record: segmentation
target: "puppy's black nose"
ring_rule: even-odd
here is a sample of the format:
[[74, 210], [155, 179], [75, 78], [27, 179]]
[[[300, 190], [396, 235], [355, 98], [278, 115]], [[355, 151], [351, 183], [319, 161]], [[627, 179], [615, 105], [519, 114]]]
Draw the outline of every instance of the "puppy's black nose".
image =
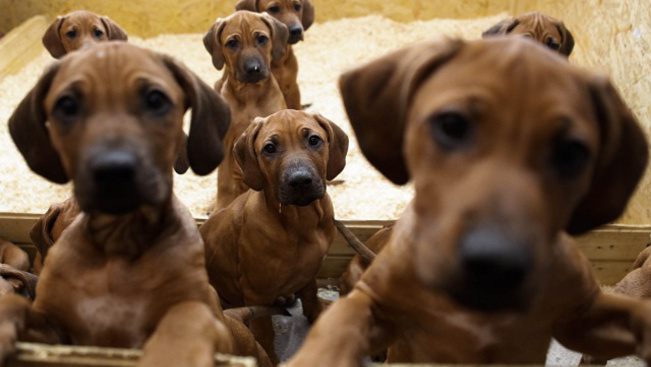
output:
[[296, 190], [307, 189], [312, 185], [313, 181], [312, 176], [308, 170], [304, 169], [297, 169], [289, 174], [287, 183], [291, 188]]
[[91, 163], [91, 169], [95, 182], [100, 185], [120, 185], [131, 184], [134, 182], [136, 174], [137, 160], [134, 154], [121, 151], [111, 151], [96, 157]]
[[533, 258], [530, 245], [513, 239], [496, 231], [481, 229], [468, 232], [461, 240], [459, 249], [460, 255], [461, 269], [466, 296], [472, 299], [475, 298], [480, 307], [491, 308], [492, 298], [508, 298], [517, 292], [528, 274], [533, 264]]
[[260, 74], [262, 71], [262, 65], [259, 60], [255, 59], [249, 59], [244, 62], [244, 70], [247, 74], [252, 75]]

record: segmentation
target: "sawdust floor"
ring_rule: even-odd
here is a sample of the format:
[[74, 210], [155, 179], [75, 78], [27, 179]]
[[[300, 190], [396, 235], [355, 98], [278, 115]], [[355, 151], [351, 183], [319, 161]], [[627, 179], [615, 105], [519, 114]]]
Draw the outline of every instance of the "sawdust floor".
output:
[[[502, 19], [505, 15], [465, 20], [442, 20], [420, 21], [407, 24], [395, 22], [379, 16], [340, 20], [315, 25], [307, 31], [305, 41], [294, 46], [300, 65], [299, 80], [304, 102], [312, 104], [308, 111], [318, 112], [337, 123], [349, 134], [351, 141], [345, 170], [336, 178], [344, 183], [327, 188], [333, 200], [337, 217], [341, 219], [367, 220], [372, 219], [385, 220], [398, 218], [413, 195], [412, 186], [397, 187], [384, 178], [368, 164], [360, 152], [345, 114], [337, 88], [337, 78], [345, 70], [359, 63], [373, 59], [401, 46], [433, 36], [445, 35], [478, 38], [484, 29]], [[0, 212], [44, 213], [51, 203], [64, 200], [72, 193], [70, 185], [61, 186], [50, 183], [31, 172], [14, 146], [8, 133], [6, 123], [0, 125], [0, 150], [2, 154], [0, 161]], [[209, 54], [204, 50], [201, 33], [200, 34], [164, 35], [149, 39], [131, 38], [129, 42], [176, 56], [211, 85], [222, 75], [213, 68]], [[52, 59], [44, 50], [41, 55], [25, 67], [19, 74], [7, 77], [0, 84], [0, 121], [7, 121], [13, 110], [37, 80]], [[196, 217], [204, 217], [216, 193], [216, 172], [202, 178], [189, 173], [175, 178], [175, 191]]]

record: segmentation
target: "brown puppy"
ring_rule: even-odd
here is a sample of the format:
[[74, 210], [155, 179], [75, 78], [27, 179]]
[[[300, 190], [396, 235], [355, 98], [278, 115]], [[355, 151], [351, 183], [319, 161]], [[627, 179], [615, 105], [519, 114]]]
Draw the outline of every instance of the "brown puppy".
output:
[[81, 210], [74, 198], [70, 198], [63, 202], [52, 204], [46, 213], [37, 220], [30, 230], [30, 238], [38, 251], [34, 259], [33, 268], [35, 274], [39, 275], [42, 269], [43, 262], [49, 250], [61, 236], [63, 232], [74, 220]]
[[[357, 253], [351, 260], [345, 271], [342, 275], [339, 287], [339, 292], [341, 296], [349, 294], [373, 260], [367, 258]], [[389, 225], [381, 229], [365, 242], [364, 245], [375, 254], [378, 254], [386, 245], [388, 243], [393, 232], [393, 225]]]
[[34, 288], [36, 284], [36, 278], [27, 272], [30, 267], [29, 258], [26, 252], [14, 244], [6, 240], [0, 239], [0, 296], [8, 294], [18, 293], [28, 298], [33, 298], [34, 294]]
[[543, 364], [552, 336], [572, 349], [607, 358], [635, 353], [637, 335], [640, 356], [651, 361], [651, 305], [642, 301], [601, 292], [590, 265], [564, 230], [578, 234], [619, 217], [647, 164], [648, 148], [642, 130], [607, 78], [576, 69], [563, 58], [523, 38], [505, 37], [478, 41], [443, 40], [415, 44], [343, 74], [340, 83], [343, 100], [362, 149], [369, 161], [396, 184], [414, 179], [415, 198], [395, 226], [390, 240], [348, 296], [337, 301], [320, 317], [289, 366], [360, 366], [363, 357], [388, 346], [389, 362], [490, 364]]
[[43, 44], [52, 56], [58, 59], [68, 53], [79, 49], [84, 48], [96, 43], [112, 40], [119, 40], [126, 41], [128, 38], [127, 32], [118, 25], [107, 16], [100, 16], [94, 13], [83, 10], [78, 10], [70, 13], [64, 16], [59, 16], [53, 22], [45, 33], [42, 39]]
[[[248, 305], [273, 305], [278, 298], [297, 294], [302, 301], [303, 311], [310, 322], [314, 321], [322, 309], [317, 299], [315, 276], [331, 244], [335, 233], [332, 202], [326, 192], [326, 180], [331, 180], [343, 170], [349, 141], [345, 133], [333, 123], [319, 115], [285, 109], [266, 118], [257, 118], [235, 144], [235, 156], [243, 171], [244, 182], [252, 188], [223, 210], [213, 213], [199, 229], [206, 244], [206, 259], [210, 281], [218, 290], [224, 306], [229, 307]], [[252, 328], [272, 359], [277, 359], [273, 350], [273, 331], [269, 318], [252, 323]]]
[[240, 0], [236, 6], [236, 10], [246, 10], [260, 13], [265, 12], [280, 21], [288, 28], [289, 34], [289, 43], [286, 47], [286, 52], [282, 59], [272, 61], [272, 72], [279, 84], [288, 108], [298, 110], [302, 109], [300, 89], [297, 82], [298, 70], [298, 62], [293, 50], [292, 45], [303, 40], [304, 32], [313, 24], [315, 17], [315, 10], [310, 0]]
[[651, 247], [648, 247], [640, 253], [633, 265], [633, 270], [622, 279], [615, 287], [614, 292], [640, 298], [651, 298]]
[[562, 21], [553, 18], [543, 13], [537, 11], [515, 17], [511, 17], [503, 20], [488, 29], [482, 33], [482, 37], [485, 38], [500, 35], [519, 35], [531, 38], [543, 44], [547, 47], [566, 56], [570, 55], [574, 47], [574, 39], [571, 33], [565, 26]]
[[[225, 139], [225, 150], [231, 152], [236, 141], [255, 117], [265, 117], [286, 107], [279, 85], [270, 72], [270, 64], [272, 60], [279, 60], [283, 58], [288, 37], [287, 28], [281, 23], [269, 16], [241, 10], [224, 19], [218, 19], [206, 34], [203, 41], [206, 49], [212, 56], [213, 63], [217, 70], [225, 69], [222, 79], [216, 83], [215, 87], [230, 105], [232, 119], [232, 123]], [[242, 174], [232, 154], [227, 154], [225, 161], [218, 167], [218, 184], [216, 209], [224, 208], [249, 188], [242, 181]]]
[[212, 366], [215, 351], [258, 356], [261, 364], [268, 364], [268, 359], [249, 333], [247, 338], [233, 340], [233, 334], [239, 335], [244, 326], [223, 315], [216, 293], [209, 283], [204, 263], [204, 246], [193, 218], [172, 192], [172, 165], [184, 142], [183, 115], [191, 107], [192, 113], [187, 149], [189, 164], [197, 174], [205, 175], [214, 170], [223, 157], [222, 139], [229, 125], [229, 110], [224, 100], [188, 69], [171, 58], [121, 42], [107, 42], [72, 54], [50, 67], [16, 109], [8, 124], [12, 137], [32, 170], [58, 184], [73, 179], [74, 197], [82, 211], [49, 250], [37, 287], [38, 296], [32, 305], [20, 298], [8, 296], [0, 299], [0, 360], [12, 352], [14, 339], [114, 347], [145, 348], [140, 366]]

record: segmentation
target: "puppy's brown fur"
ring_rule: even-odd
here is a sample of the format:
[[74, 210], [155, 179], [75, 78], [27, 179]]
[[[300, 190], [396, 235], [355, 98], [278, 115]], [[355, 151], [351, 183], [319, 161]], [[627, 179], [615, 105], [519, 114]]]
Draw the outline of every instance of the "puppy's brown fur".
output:
[[314, 21], [315, 17], [315, 10], [313, 5], [310, 0], [240, 0], [236, 6], [236, 10], [246, 10], [260, 13], [265, 12], [280, 21], [288, 28], [289, 34], [289, 43], [286, 47], [285, 55], [282, 59], [272, 61], [272, 72], [279, 84], [288, 108], [298, 110], [302, 109], [300, 89], [297, 82], [298, 70], [298, 62], [291, 45], [303, 40], [305, 31], [307, 31]]
[[639, 254], [633, 265], [633, 270], [624, 277], [616, 286], [614, 290], [618, 293], [640, 298], [651, 298], [651, 262], [650, 258], [651, 252], [651, 247], [648, 247]]
[[53, 57], [58, 59], [70, 52], [101, 42], [112, 40], [117, 40], [126, 41], [128, 38], [127, 32], [116, 23], [106, 16], [100, 16], [94, 13], [83, 10], [79, 10], [70, 13], [64, 16], [60, 16], [55, 19], [45, 33], [42, 39], [43, 44], [48, 51]]
[[[332, 122], [320, 116], [286, 109], [263, 119], [257, 118], [235, 144], [235, 155], [243, 171], [244, 182], [252, 188], [223, 210], [212, 214], [200, 230], [206, 244], [207, 267], [211, 283], [216, 287], [225, 306], [262, 305], [273, 305], [278, 298], [296, 295], [301, 298], [304, 312], [310, 322], [315, 320], [321, 310], [316, 294], [316, 274], [335, 234], [332, 203], [326, 192], [326, 181], [338, 175], [344, 168], [348, 142], [346, 134]], [[273, 333], [269, 319], [259, 321], [267, 325], [253, 325], [257, 336], [269, 354], [273, 356]]]
[[260, 363], [268, 365], [268, 358], [239, 321], [224, 316], [214, 289], [210, 286], [204, 264], [204, 246], [192, 216], [172, 193], [172, 165], [184, 145], [183, 114], [191, 107], [192, 113], [187, 149], [189, 164], [196, 173], [204, 175], [214, 170], [223, 157], [222, 139], [229, 124], [229, 111], [225, 101], [188, 69], [171, 58], [121, 42], [109, 42], [79, 51], [49, 68], [29, 94], [23, 99], [10, 119], [9, 129], [16, 145], [33, 171], [55, 182], [73, 180], [75, 199], [82, 211], [49, 250], [37, 287], [38, 296], [32, 305], [17, 297], [0, 298], [1, 359], [12, 352], [15, 339], [33, 341], [112, 347], [145, 348], [140, 366], [214, 366], [214, 352], [257, 356]]
[[570, 55], [574, 47], [574, 39], [572, 33], [565, 26], [563, 22], [538, 11], [512, 17], [503, 20], [488, 29], [481, 34], [483, 38], [501, 35], [518, 35], [532, 38], [538, 42], [555, 51], [566, 56]]
[[342, 97], [362, 150], [371, 163], [396, 184], [414, 179], [415, 198], [399, 220], [389, 241], [348, 296], [334, 303], [319, 319], [289, 366], [360, 366], [363, 357], [388, 346], [389, 362], [490, 364], [543, 364], [552, 337], [574, 350], [606, 358], [635, 353], [651, 361], [651, 307], [648, 302], [602, 293], [588, 262], [565, 231], [578, 234], [619, 217], [647, 165], [648, 147], [638, 123], [607, 79], [572, 67], [565, 59], [523, 38], [508, 37], [470, 42], [447, 40], [416, 44], [343, 74], [340, 80]]
[[[288, 34], [286, 26], [269, 16], [246, 11], [239, 11], [224, 19], [218, 19], [204, 37], [204, 47], [212, 55], [213, 65], [219, 70], [225, 68], [222, 79], [218, 81], [215, 87], [230, 105], [232, 119], [232, 123], [225, 139], [225, 150], [231, 152], [236, 141], [255, 117], [265, 117], [287, 107], [278, 84], [270, 71], [271, 60], [279, 60], [284, 57]], [[218, 184], [216, 210], [224, 207], [249, 188], [242, 182], [241, 169], [237, 166], [233, 154], [227, 154], [225, 161], [218, 167]]]

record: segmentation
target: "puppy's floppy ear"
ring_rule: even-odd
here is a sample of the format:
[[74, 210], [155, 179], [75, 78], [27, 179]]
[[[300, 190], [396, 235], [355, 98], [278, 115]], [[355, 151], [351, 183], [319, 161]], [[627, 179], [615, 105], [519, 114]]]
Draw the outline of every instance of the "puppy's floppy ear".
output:
[[188, 135], [184, 133], [182, 135], [179, 151], [174, 164], [174, 169], [176, 173], [180, 174], [184, 174], [188, 170], [190, 166], [187, 149], [188, 145]]
[[521, 24], [519, 20], [513, 17], [511, 17], [501, 21], [487, 29], [482, 33], [482, 38], [486, 38], [492, 36], [509, 34], [507, 33], [511, 32], [517, 25]]
[[53, 57], [58, 59], [65, 55], [66, 51], [63, 45], [62, 41], [60, 37], [60, 30], [63, 23], [66, 17], [58, 16], [51, 24], [44, 34], [42, 38], [42, 42], [44, 46]]
[[333, 122], [329, 120], [317, 113], [312, 115], [313, 117], [326, 132], [328, 136], [329, 159], [327, 165], [327, 169], [326, 180], [332, 180], [344, 169], [346, 162], [346, 155], [348, 150], [349, 140], [347, 134], [338, 126]]
[[35, 224], [32, 227], [29, 233], [30, 239], [37, 249], [43, 259], [45, 259], [48, 251], [54, 244], [54, 239], [52, 235], [53, 228], [56, 221], [61, 214], [64, 205], [60, 203], [52, 204], [45, 214], [39, 218]]
[[286, 26], [282, 23], [271, 16], [263, 12], [262, 16], [262, 20], [266, 23], [269, 28], [271, 32], [272, 44], [272, 58], [276, 61], [282, 59], [285, 54], [286, 48], [288, 41], [289, 36], [289, 32]]
[[403, 155], [403, 134], [411, 97], [425, 79], [435, 72], [437, 68], [452, 58], [463, 45], [463, 41], [446, 39], [437, 41], [421, 42], [396, 51], [369, 63], [346, 72], [338, 80], [345, 108], [362, 151], [370, 163], [394, 183], [403, 184], [407, 182], [409, 177]]
[[312, 0], [303, 0], [302, 18], [301, 21], [304, 30], [307, 30], [313, 23], [315, 19], [315, 10], [314, 6], [311, 1]]
[[126, 41], [128, 40], [128, 36], [127, 32], [116, 23], [107, 16], [101, 16], [100, 19], [107, 31], [107, 38], [110, 40], [119, 40]]
[[189, 135], [187, 143], [187, 158], [190, 166], [197, 175], [205, 175], [211, 172], [217, 167], [224, 157], [223, 139], [230, 124], [230, 108], [223, 98], [186, 67], [168, 56], [160, 55], [163, 61], [184, 91], [192, 112]]
[[220, 38], [223, 30], [226, 24], [225, 19], [220, 18], [214, 23], [205, 35], [203, 39], [204, 46], [208, 52], [212, 56], [212, 60], [213, 64], [217, 70], [222, 70], [224, 66], [225, 61], [221, 43]]
[[28, 94], [22, 100], [9, 119], [9, 131], [16, 146], [25, 159], [29, 167], [36, 173], [51, 181], [58, 183], [64, 183], [69, 180], [58, 154], [51, 143], [48, 130], [45, 123], [47, 118], [44, 103], [45, 98], [50, 88], [51, 84], [59, 69], [59, 63], [51, 65]]
[[613, 86], [606, 77], [593, 77], [589, 83], [595, 117], [599, 127], [600, 147], [590, 189], [581, 200], [574, 211], [567, 229], [570, 234], [579, 234], [614, 220], [622, 214], [626, 207], [629, 199], [642, 176], [647, 164], [649, 149], [645, 136], [635, 117], [625, 104]]
[[242, 169], [243, 177], [243, 182], [252, 189], [258, 191], [262, 190], [264, 187], [264, 177], [260, 169], [258, 159], [258, 155], [255, 149], [255, 141], [264, 122], [263, 118], [258, 117], [254, 119], [252, 123], [247, 128], [243, 134], [239, 137], [234, 146], [234, 154], [237, 162]]
[[569, 56], [573, 50], [575, 42], [573, 36], [569, 30], [565, 26], [563, 22], [557, 22], [556, 26], [558, 30], [561, 35], [562, 39], [560, 43], [559, 53], [564, 55]]
[[237, 3], [235, 7], [237, 11], [244, 10], [246, 10], [254, 12], [259, 12], [258, 6], [259, 0], [242, 0]]

